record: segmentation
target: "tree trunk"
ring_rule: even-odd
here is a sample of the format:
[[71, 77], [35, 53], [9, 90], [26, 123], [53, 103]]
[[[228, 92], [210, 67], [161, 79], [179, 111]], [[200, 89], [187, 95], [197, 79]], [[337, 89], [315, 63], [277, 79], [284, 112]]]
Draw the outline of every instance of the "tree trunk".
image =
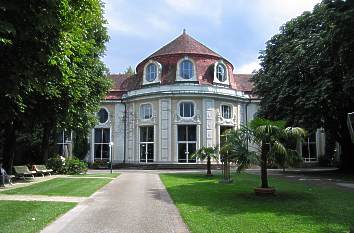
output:
[[4, 155], [4, 167], [8, 174], [12, 175], [12, 169], [14, 158], [15, 158], [16, 138], [15, 124], [12, 121], [5, 129], [5, 136]]
[[207, 175], [210, 176], [212, 175], [211, 170], [211, 160], [210, 156], [207, 156]]
[[342, 171], [349, 172], [353, 172], [354, 170], [354, 144], [350, 141], [349, 137], [348, 140], [343, 140], [340, 145], [341, 145], [342, 154], [341, 155], [341, 163], [340, 168]]
[[50, 140], [50, 134], [51, 128], [49, 124], [45, 124], [43, 129], [42, 142], [42, 156], [43, 162], [47, 162], [49, 156]]
[[263, 188], [267, 188], [269, 187], [268, 183], [267, 168], [267, 155], [269, 147], [269, 145], [263, 142], [262, 141], [261, 152], [261, 186]]

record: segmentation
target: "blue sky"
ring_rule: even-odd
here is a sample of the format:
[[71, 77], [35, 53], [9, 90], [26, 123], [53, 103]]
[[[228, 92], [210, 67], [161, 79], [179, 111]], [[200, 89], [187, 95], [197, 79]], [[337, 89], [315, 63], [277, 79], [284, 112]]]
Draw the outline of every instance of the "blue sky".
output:
[[259, 50], [264, 49], [266, 40], [279, 31], [279, 27], [287, 21], [307, 10], [311, 10], [321, 0], [156, 0], [152, 1], [134, 0], [103, 0], [105, 4], [105, 16], [107, 20], [110, 39], [107, 45], [106, 55], [103, 59], [112, 74], [125, 71], [130, 66], [135, 67], [142, 60], [181, 34], [184, 28], [193, 37], [231, 62], [235, 68], [234, 73], [250, 73], [259, 67], [257, 58], [259, 54]]

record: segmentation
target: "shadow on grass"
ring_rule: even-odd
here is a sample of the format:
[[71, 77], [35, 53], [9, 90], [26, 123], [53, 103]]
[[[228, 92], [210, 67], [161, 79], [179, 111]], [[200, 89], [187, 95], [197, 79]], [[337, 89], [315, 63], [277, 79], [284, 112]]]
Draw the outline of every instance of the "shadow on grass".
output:
[[161, 177], [167, 189], [175, 203], [180, 209], [192, 207], [200, 208], [216, 216], [221, 216], [225, 217], [249, 214], [269, 214], [284, 218], [288, 217], [292, 219], [301, 219], [301, 224], [320, 224], [323, 232], [333, 232], [328, 226], [328, 224], [336, 224], [344, 226], [347, 230], [350, 225], [354, 225], [354, 194], [349, 192], [341, 192], [337, 190], [328, 188], [314, 187], [304, 184], [272, 178], [270, 180], [272, 185], [277, 188], [277, 192], [275, 196], [256, 196], [252, 190], [259, 185], [259, 179], [256, 175], [242, 174], [234, 176], [234, 183], [230, 184], [219, 184], [220, 176], [209, 177], [199, 174], [162, 174]]

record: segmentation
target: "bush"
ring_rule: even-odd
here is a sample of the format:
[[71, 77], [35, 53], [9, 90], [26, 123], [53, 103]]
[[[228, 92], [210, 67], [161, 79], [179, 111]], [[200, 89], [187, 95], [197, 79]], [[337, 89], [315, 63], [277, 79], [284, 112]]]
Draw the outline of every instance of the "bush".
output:
[[74, 174], [78, 174], [85, 173], [87, 172], [88, 166], [86, 162], [82, 161], [75, 157], [71, 158], [66, 159], [66, 165], [65, 163], [66, 170], [66, 174], [70, 174], [70, 175]]
[[88, 168], [87, 163], [78, 159], [79, 158], [74, 157], [66, 158], [56, 155], [49, 159], [48, 158], [47, 166], [48, 168], [53, 169], [54, 173], [57, 174], [68, 174], [72, 175], [73, 174], [77, 174], [86, 173]]
[[57, 155], [52, 156], [54, 157], [49, 158], [46, 165], [47, 165], [47, 168], [52, 169], [55, 174], [66, 174], [65, 159], [64, 157]]
[[95, 161], [93, 162], [95, 163], [92, 163], [91, 167], [95, 169], [109, 168], [108, 167], [110, 166], [110, 162], [105, 160], [97, 160]]

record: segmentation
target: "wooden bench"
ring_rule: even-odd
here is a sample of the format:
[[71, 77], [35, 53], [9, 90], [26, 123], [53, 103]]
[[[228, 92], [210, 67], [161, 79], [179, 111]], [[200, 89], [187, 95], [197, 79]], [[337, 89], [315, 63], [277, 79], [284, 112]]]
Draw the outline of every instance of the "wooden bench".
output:
[[51, 176], [51, 173], [54, 171], [51, 169], [46, 169], [48, 168], [44, 165], [33, 165], [32, 168], [35, 172], [36, 171], [37, 174], [41, 174], [44, 178], [44, 174], [45, 175], [47, 174]]
[[13, 168], [15, 172], [15, 177], [18, 178], [27, 179], [25, 178], [30, 178], [34, 179], [34, 175], [36, 174], [36, 171], [30, 171], [26, 165], [22, 165], [24, 166], [13, 166]]

